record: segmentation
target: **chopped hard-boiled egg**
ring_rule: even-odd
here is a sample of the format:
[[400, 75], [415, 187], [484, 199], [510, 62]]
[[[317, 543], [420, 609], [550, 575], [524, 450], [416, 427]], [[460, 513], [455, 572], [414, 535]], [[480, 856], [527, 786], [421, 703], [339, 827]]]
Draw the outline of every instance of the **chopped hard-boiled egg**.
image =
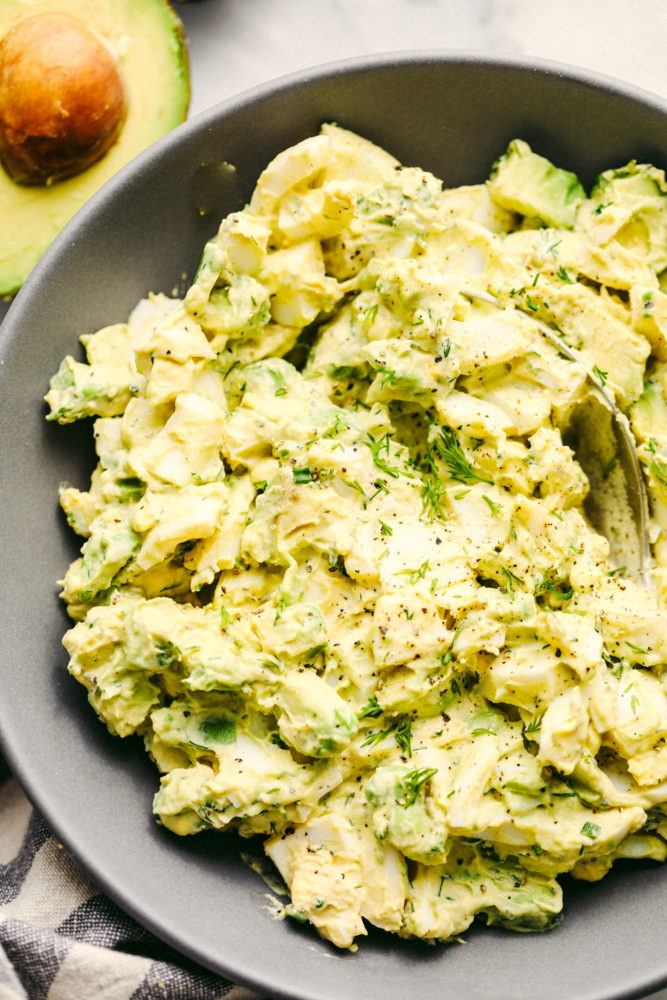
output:
[[[61, 583], [74, 624], [65, 637], [71, 671], [112, 733], [139, 735], [163, 776], [153, 805], [158, 821], [180, 836], [210, 827], [262, 838], [292, 897], [286, 911], [344, 949], [372, 925], [400, 935], [441, 941], [461, 934], [477, 916], [517, 930], [545, 930], [563, 907], [558, 875], [599, 879], [618, 857], [663, 860], [667, 852], [667, 253], [667, 186], [661, 171], [634, 163], [602, 174], [588, 198], [575, 177], [514, 141], [486, 184], [444, 190], [437, 179], [335, 125], [327, 125], [268, 164], [247, 207], [223, 220], [183, 301], [152, 294], [122, 323], [82, 338], [87, 360], [64, 359], [47, 395], [51, 419], [63, 423], [92, 416], [98, 459], [89, 490], [62, 487], [61, 504], [83, 547]], [[629, 416], [652, 500], [653, 590], [634, 582], [586, 517], [589, 482], [571, 447], [591, 387], [584, 370], [545, 339], [535, 318], [554, 326]], [[598, 482], [612, 475], [618, 456], [600, 452]]]

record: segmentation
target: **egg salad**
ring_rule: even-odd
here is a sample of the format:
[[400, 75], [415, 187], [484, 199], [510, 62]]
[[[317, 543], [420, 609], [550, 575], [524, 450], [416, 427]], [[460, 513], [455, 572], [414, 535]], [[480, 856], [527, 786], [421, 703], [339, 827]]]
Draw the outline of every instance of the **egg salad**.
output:
[[[436, 942], [460, 935], [476, 917], [519, 931], [547, 929], [562, 913], [561, 875], [598, 880], [620, 859], [665, 860], [667, 847], [667, 185], [660, 169], [634, 162], [603, 172], [588, 194], [575, 176], [515, 139], [483, 183], [446, 189], [438, 179], [336, 125], [279, 154], [263, 171], [247, 207], [226, 217], [206, 247], [196, 277], [182, 299], [152, 293], [122, 322], [82, 337], [86, 361], [65, 357], [48, 391], [49, 419], [64, 423], [91, 417], [98, 461], [87, 490], [63, 485], [59, 497], [68, 522], [84, 543], [60, 583], [73, 626], [64, 637], [71, 672], [112, 734], [139, 736], [162, 775], [153, 808], [158, 821], [179, 836], [211, 828], [259, 837], [290, 892], [286, 912], [345, 949], [371, 926]], [[628, 520], [614, 440], [600, 431], [592, 475], [575, 458], [577, 425], [590, 429], [591, 380], [604, 387], [630, 421], [651, 502], [650, 587], [618, 556], [613, 534], [595, 530], [586, 506], [590, 483], [617, 483], [621, 521]], [[558, 332], [574, 359], [543, 335], [541, 323]]]

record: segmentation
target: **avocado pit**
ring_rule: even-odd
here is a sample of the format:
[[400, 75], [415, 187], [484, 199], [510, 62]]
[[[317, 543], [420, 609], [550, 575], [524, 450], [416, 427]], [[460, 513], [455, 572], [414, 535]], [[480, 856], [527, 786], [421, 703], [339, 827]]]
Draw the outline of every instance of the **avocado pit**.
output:
[[116, 61], [107, 46], [76, 17], [62, 12], [46, 12], [30, 16], [17, 23], [0, 42], [0, 160], [12, 180], [22, 184], [45, 184], [80, 173], [102, 157], [119, 136], [126, 113], [125, 91]]

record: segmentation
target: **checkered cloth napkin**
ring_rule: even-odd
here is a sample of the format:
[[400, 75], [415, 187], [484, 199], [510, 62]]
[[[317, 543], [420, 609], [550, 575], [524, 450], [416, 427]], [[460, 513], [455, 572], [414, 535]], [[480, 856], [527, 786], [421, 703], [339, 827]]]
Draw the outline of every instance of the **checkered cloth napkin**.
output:
[[185, 958], [138, 925], [93, 885], [32, 807], [0, 755], [0, 1000], [203, 1000], [262, 1000], [258, 995], [210, 973]]

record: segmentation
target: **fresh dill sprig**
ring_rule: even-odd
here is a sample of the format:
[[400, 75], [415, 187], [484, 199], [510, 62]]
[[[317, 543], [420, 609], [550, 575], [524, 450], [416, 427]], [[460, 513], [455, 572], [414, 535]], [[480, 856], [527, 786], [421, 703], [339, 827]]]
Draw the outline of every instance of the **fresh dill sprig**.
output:
[[410, 583], [414, 585], [418, 580], [424, 578], [429, 568], [429, 560], [425, 560], [418, 568], [408, 568], [397, 571], [400, 574], [409, 576]]
[[361, 710], [358, 717], [361, 719], [366, 718], [376, 718], [383, 714], [383, 710], [375, 696], [371, 696], [365, 706]]
[[502, 505], [495, 502], [489, 497], [485, 494], [482, 494], [482, 498], [488, 506], [492, 514], [497, 517], [502, 509]]
[[366, 738], [361, 747], [374, 746], [381, 742], [389, 736], [393, 735], [399, 748], [410, 757], [412, 756], [412, 749], [411, 745], [412, 733], [410, 720], [408, 715], [403, 715], [395, 719], [393, 723], [385, 729], [371, 734]]
[[475, 470], [468, 460], [462, 447], [455, 433], [451, 428], [444, 426], [440, 430], [440, 434], [429, 444], [427, 452], [427, 462], [432, 465], [434, 456], [437, 455], [447, 466], [451, 478], [464, 484], [474, 481], [492, 484], [492, 479]]
[[542, 722], [544, 718], [546, 709], [537, 716], [532, 719], [525, 727], [524, 732], [528, 734], [539, 732], [541, 730]]
[[396, 802], [405, 809], [414, 804], [421, 789], [437, 772], [438, 768], [428, 767], [421, 767], [413, 770], [407, 773], [397, 782], [396, 789]]
[[422, 497], [422, 514], [427, 516], [432, 521], [436, 516], [445, 521], [447, 515], [442, 503], [442, 499], [446, 494], [446, 489], [444, 485], [435, 473], [424, 475], [423, 484], [421, 489]]
[[[377, 439], [368, 432], [365, 443], [371, 451], [374, 464], [388, 475], [394, 478], [398, 478], [400, 474], [399, 469], [394, 466], [389, 465], [388, 461], [389, 453], [390, 437], [388, 433]], [[380, 454], [383, 450], [385, 453], [385, 458]]]

